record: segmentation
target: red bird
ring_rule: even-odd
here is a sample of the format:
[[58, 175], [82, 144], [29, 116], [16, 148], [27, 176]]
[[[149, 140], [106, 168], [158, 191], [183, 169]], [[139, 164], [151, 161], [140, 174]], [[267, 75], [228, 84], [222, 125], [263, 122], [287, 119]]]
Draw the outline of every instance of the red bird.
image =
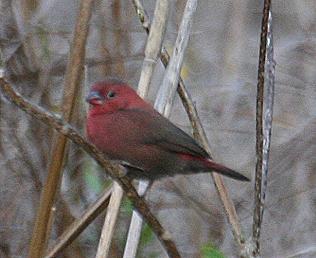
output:
[[190, 174], [202, 172], [211, 172], [213, 171], [238, 180], [249, 181], [249, 179], [235, 171], [217, 163], [211, 160], [208, 154], [193, 138], [177, 127], [159, 113], [148, 103], [138, 96], [136, 92], [124, 82], [114, 79], [96, 83], [92, 87], [86, 99], [90, 106], [87, 119], [87, 134], [89, 141], [93, 143], [98, 149], [106, 154], [110, 159], [121, 161], [124, 166], [128, 169], [128, 176], [131, 178], [140, 178], [152, 180], [166, 176], [172, 176], [176, 174]]

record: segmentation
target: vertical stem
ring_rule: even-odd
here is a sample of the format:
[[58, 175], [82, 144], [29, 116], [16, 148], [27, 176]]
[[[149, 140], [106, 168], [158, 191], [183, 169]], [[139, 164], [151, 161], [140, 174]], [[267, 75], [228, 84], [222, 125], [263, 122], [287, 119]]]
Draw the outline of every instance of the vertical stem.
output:
[[[129, 229], [123, 258], [132, 258], [136, 257], [137, 251], [137, 247], [138, 247], [142, 229], [143, 219], [141, 215], [135, 210], [133, 210], [132, 217]], [[148, 182], [143, 180], [140, 180], [139, 182], [137, 191], [140, 196], [143, 196], [146, 191], [148, 187]]]
[[145, 57], [143, 63], [142, 70], [138, 87], [138, 91], [142, 98], [146, 96], [141, 94], [147, 93], [154, 69], [160, 54], [163, 40], [165, 33], [168, 18], [169, 10], [169, 0], [157, 0], [156, 3], [154, 15], [152, 24], [149, 33], [145, 51]]
[[[49, 237], [50, 231], [47, 224], [51, 219], [51, 211], [62, 174], [62, 168], [65, 151], [66, 141], [66, 137], [62, 135], [57, 135], [51, 153], [52, 157], [50, 162], [47, 180], [42, 192], [34, 228], [28, 256], [30, 258], [39, 258], [43, 256], [46, 247], [45, 244]], [[93, 0], [82, 0], [80, 4], [80, 9], [77, 18], [76, 27], [70, 52], [70, 56], [66, 72], [64, 87], [64, 92], [62, 108], [63, 116], [66, 121], [70, 121], [74, 109], [76, 96], [78, 91], [83, 67], [85, 52], [85, 45], [89, 27], [88, 24], [91, 14]]]
[[157, 102], [162, 102], [163, 110], [157, 110], [161, 113], [170, 113], [171, 108], [173, 103], [174, 96], [177, 88], [180, 75], [180, 71], [182, 66], [184, 54], [186, 48], [189, 40], [190, 31], [192, 24], [194, 14], [196, 10], [197, 4], [197, 0], [187, 0], [182, 19], [179, 29], [173, 52], [168, 65], [166, 71], [162, 84], [158, 92], [157, 97]]
[[114, 182], [110, 200], [108, 207], [103, 228], [101, 234], [97, 251], [96, 258], [104, 258], [108, 257], [109, 252], [111, 243], [111, 239], [112, 239], [118, 215], [119, 209], [123, 195], [123, 191], [119, 184], [116, 182]]
[[252, 255], [257, 256], [260, 254], [260, 235], [262, 218], [261, 215], [262, 208], [263, 206], [261, 198], [262, 190], [262, 176], [263, 154], [263, 110], [264, 88], [265, 65], [268, 23], [269, 12], [271, 0], [264, 0], [264, 4], [262, 22], [260, 42], [259, 62], [258, 69], [257, 97], [256, 108], [256, 161], [255, 184], [255, 205], [253, 221], [253, 239], [255, 247]]
[[[274, 52], [273, 45], [272, 18], [272, 12], [270, 7], [269, 16], [268, 26], [267, 45], [267, 70], [268, 68], [267, 77], [267, 84], [266, 99], [266, 103], [264, 111], [264, 124], [263, 131], [264, 135], [263, 148], [263, 179], [262, 200], [262, 206], [265, 202], [268, 176], [269, 162], [269, 156], [271, 139], [272, 127], [273, 114], [274, 98], [274, 92], [275, 70]], [[261, 212], [261, 217], [263, 217], [264, 205]]]

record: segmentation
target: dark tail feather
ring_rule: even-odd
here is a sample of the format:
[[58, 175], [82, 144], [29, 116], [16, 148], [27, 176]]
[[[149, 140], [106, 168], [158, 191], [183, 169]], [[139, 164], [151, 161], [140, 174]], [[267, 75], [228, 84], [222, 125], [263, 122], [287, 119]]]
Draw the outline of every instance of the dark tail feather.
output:
[[239, 173], [233, 170], [222, 165], [216, 163], [210, 160], [207, 160], [207, 166], [215, 172], [231, 178], [242, 181], [250, 181], [250, 179]]

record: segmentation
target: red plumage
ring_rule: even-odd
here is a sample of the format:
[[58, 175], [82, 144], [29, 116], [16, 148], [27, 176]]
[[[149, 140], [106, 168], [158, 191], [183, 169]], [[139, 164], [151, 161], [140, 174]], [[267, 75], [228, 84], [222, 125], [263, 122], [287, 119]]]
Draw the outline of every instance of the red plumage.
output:
[[128, 175], [132, 178], [138, 178], [155, 179], [166, 176], [171, 176], [177, 174], [190, 174], [202, 172], [209, 172], [213, 171], [238, 180], [249, 181], [248, 178], [233, 170], [212, 161], [207, 153], [193, 138], [177, 127], [159, 113], [148, 103], [138, 96], [136, 92], [126, 84], [118, 80], [107, 80], [109, 81], [100, 82], [93, 85], [87, 98], [87, 100], [90, 104], [87, 120], [87, 135], [89, 140], [94, 144], [111, 159], [121, 161], [128, 169]]

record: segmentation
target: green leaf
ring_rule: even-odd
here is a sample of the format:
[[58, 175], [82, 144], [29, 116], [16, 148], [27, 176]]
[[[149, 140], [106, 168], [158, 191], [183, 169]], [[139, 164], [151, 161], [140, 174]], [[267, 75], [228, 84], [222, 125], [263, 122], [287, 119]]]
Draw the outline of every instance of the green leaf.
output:
[[201, 248], [202, 258], [226, 258], [224, 254], [218, 249], [213, 245], [209, 243], [205, 245]]
[[152, 240], [153, 242], [154, 236], [154, 234], [150, 227], [146, 224], [144, 224], [142, 230], [139, 245], [140, 249], [138, 252], [143, 254], [141, 255], [137, 255], [138, 258], [142, 257], [155, 258], [159, 257], [159, 254], [156, 252], [150, 252], [146, 251], [146, 256], [144, 256], [144, 248], [149, 245]]
[[153, 236], [154, 236], [152, 231], [150, 227], [146, 224], [145, 224], [142, 230], [140, 241], [140, 244], [144, 246], [145, 245], [146, 245], [153, 240]]
[[42, 27], [41, 26], [37, 26], [39, 27], [36, 27], [36, 32], [38, 36], [42, 49], [42, 60], [44, 63], [48, 63], [50, 59], [51, 55], [49, 47], [49, 37], [48, 39], [49, 32]]
[[128, 198], [124, 197], [121, 205], [122, 212], [126, 214], [127, 216], [131, 216], [133, 211], [133, 207], [132, 203]]
[[104, 188], [104, 182], [101, 181], [98, 175], [98, 172], [94, 163], [94, 162], [90, 161], [87, 161], [83, 164], [84, 178], [87, 185], [87, 186], [93, 190], [97, 193], [101, 193]]

